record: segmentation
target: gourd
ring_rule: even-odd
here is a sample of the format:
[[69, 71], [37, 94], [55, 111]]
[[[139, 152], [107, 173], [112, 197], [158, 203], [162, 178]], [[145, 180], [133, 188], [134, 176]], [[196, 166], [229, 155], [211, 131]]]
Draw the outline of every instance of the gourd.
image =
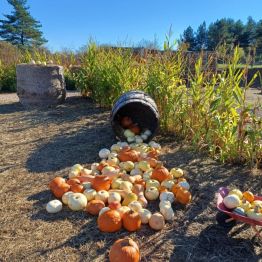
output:
[[141, 211], [142, 207], [142, 206], [140, 202], [138, 201], [134, 201], [130, 203], [129, 203], [128, 207], [132, 210], [136, 212], [139, 212], [140, 209]]
[[238, 197], [240, 200], [244, 197], [243, 196], [242, 192], [238, 189], [234, 189], [230, 191], [229, 191], [228, 195], [233, 195], [231, 194], [238, 196]]
[[141, 203], [142, 207], [146, 207], [148, 203], [148, 202], [145, 197], [144, 194], [144, 186], [140, 184], [137, 184], [133, 186], [133, 191], [137, 196], [139, 202]]
[[105, 148], [104, 148], [100, 150], [99, 153], [99, 157], [102, 159], [106, 159], [110, 153], [110, 150]]
[[146, 189], [145, 193], [145, 197], [149, 200], [156, 200], [159, 196], [159, 192], [157, 188], [155, 187], [150, 187]]
[[162, 192], [160, 195], [160, 201], [170, 201], [168, 202], [173, 203], [175, 199], [174, 194], [171, 192]]
[[133, 168], [134, 170], [134, 163], [131, 161], [125, 161], [127, 162], [122, 162], [119, 164], [120, 168], [124, 169], [125, 171], [130, 172]]
[[171, 203], [168, 201], [160, 201], [159, 208], [160, 206], [160, 211], [164, 217], [165, 219], [165, 220], [169, 221], [174, 219], [174, 212], [171, 206]]
[[100, 200], [104, 202], [105, 203], [109, 202], [108, 201], [109, 196], [109, 192], [108, 192], [104, 190], [100, 190], [102, 191], [98, 191], [95, 197], [96, 200]]
[[76, 164], [72, 166], [69, 173], [69, 178], [73, 178], [74, 177], [79, 176], [83, 168], [83, 166], [79, 164]]
[[143, 209], [143, 208], [138, 211], [138, 212], [141, 218], [141, 220], [142, 224], [146, 224], [148, 223], [150, 218], [152, 214], [148, 209]]
[[121, 178], [116, 178], [112, 181], [111, 186], [111, 188], [114, 189], [120, 189], [120, 186], [123, 181], [123, 179]]
[[46, 207], [46, 211], [49, 213], [57, 213], [61, 211], [62, 209], [62, 202], [56, 199], [54, 200], [52, 200], [47, 203]]
[[164, 228], [165, 224], [165, 220], [162, 214], [158, 212], [153, 214], [152, 215], [149, 220], [149, 224], [151, 228], [157, 231], [162, 230]]
[[140, 260], [140, 253], [139, 248], [136, 242], [129, 238], [124, 238], [126, 239], [120, 239], [116, 241], [115, 242], [111, 248], [109, 254], [109, 261], [112, 262], [139, 262]]
[[84, 168], [80, 171], [80, 175], [83, 176], [87, 175], [91, 175], [93, 171], [89, 169]]
[[132, 193], [128, 193], [124, 199], [122, 203], [123, 206], [128, 206], [129, 204], [130, 203], [134, 201], [137, 201], [138, 198], [136, 194], [131, 192]]
[[69, 184], [71, 186], [70, 189], [72, 192], [77, 193], [82, 193], [84, 191], [84, 187], [83, 186], [79, 180], [75, 178], [71, 178], [73, 179], [69, 179], [67, 182], [67, 184]]
[[140, 161], [138, 164], [138, 168], [145, 172], [151, 169], [150, 164], [146, 161]]
[[226, 195], [228, 196], [224, 197], [223, 202], [226, 207], [230, 209], [233, 209], [239, 206], [240, 206], [241, 202], [239, 198], [236, 194], [232, 194], [230, 195]]
[[103, 232], [110, 232], [110, 233], [119, 231], [121, 229], [122, 225], [122, 220], [120, 215], [118, 211], [114, 210], [109, 210], [103, 213], [99, 216], [97, 221], [99, 230]]
[[178, 190], [175, 196], [176, 196], [176, 200], [180, 203], [185, 205], [189, 203], [191, 201], [192, 197], [190, 192], [182, 188]]
[[173, 185], [174, 187], [175, 181], [173, 180], [164, 180], [163, 182], [162, 180], [161, 186], [163, 186], [169, 190], [172, 190]]
[[173, 168], [170, 170], [170, 174], [175, 178], [178, 178], [183, 176], [184, 174], [183, 170], [179, 168]]
[[119, 152], [121, 149], [120, 145], [117, 144], [113, 144], [110, 149], [112, 153], [113, 152]]
[[103, 173], [101, 174], [109, 177], [113, 177], [118, 175], [119, 172], [120, 171], [112, 166], [105, 166], [102, 170], [101, 172]]
[[130, 175], [131, 176], [135, 176], [140, 175], [141, 176], [143, 174], [141, 170], [139, 168], [135, 168], [131, 170]]
[[134, 150], [129, 147], [125, 147], [119, 151], [118, 156], [119, 160], [122, 162], [130, 161], [135, 162], [137, 162], [139, 154], [138, 152]]
[[68, 206], [71, 210], [75, 211], [79, 211], [84, 209], [87, 205], [87, 199], [85, 195], [81, 193], [74, 193], [70, 195], [68, 199]]
[[247, 201], [245, 201], [243, 200], [240, 206], [240, 207], [244, 209], [245, 212], [249, 210], [250, 208], [251, 210], [252, 205]]
[[96, 190], [92, 189], [87, 189], [82, 193], [85, 195], [87, 199], [87, 201], [91, 201], [91, 200], [95, 199], [96, 194], [97, 194]]
[[137, 175], [131, 176], [127, 174], [122, 174], [121, 177], [124, 181], [127, 181], [131, 183], [132, 184], [133, 184], [142, 179], [142, 176], [141, 175]]
[[160, 188], [160, 184], [157, 180], [151, 179], [149, 180], [147, 180], [146, 183], [146, 188], [153, 187]]
[[105, 203], [103, 201], [99, 200], [91, 200], [91, 201], [87, 203], [86, 211], [92, 215], [98, 215], [101, 209], [105, 207]]
[[168, 169], [163, 166], [161, 162], [160, 164], [158, 164], [154, 170], [153, 170], [151, 178], [157, 180], [161, 183], [161, 182], [170, 178], [171, 178], [169, 173]]
[[102, 215], [103, 213], [111, 209], [108, 207], [103, 207], [99, 212], [98, 216]]
[[129, 211], [124, 213], [123, 216], [123, 227], [127, 230], [131, 232], [136, 231], [141, 228], [141, 220], [140, 215], [136, 212], [132, 210]]
[[135, 134], [130, 130], [128, 129], [124, 131], [124, 136], [127, 138], [134, 138], [135, 136]]
[[62, 197], [62, 201], [66, 206], [68, 203], [68, 199], [71, 194], [73, 194], [73, 192], [71, 191], [66, 192], [65, 195], [64, 193]]
[[105, 161], [111, 166], [118, 165], [119, 163], [119, 159], [116, 157], [112, 158], [111, 158]]
[[126, 192], [131, 192], [132, 188], [133, 188], [133, 184], [131, 182], [127, 181], [123, 181], [120, 185], [120, 189], [123, 190], [128, 191]]
[[70, 190], [70, 185], [68, 185], [62, 177], [56, 177], [49, 183], [49, 187], [52, 192], [57, 198], [61, 198], [63, 195], [65, 193]]
[[121, 195], [118, 193], [114, 192], [110, 192], [108, 198], [108, 202], [109, 204], [116, 201], [119, 202], [121, 202]]
[[186, 181], [181, 181], [177, 183], [179, 184], [178, 185], [187, 190], [191, 189], [190, 188], [190, 186], [188, 182]]

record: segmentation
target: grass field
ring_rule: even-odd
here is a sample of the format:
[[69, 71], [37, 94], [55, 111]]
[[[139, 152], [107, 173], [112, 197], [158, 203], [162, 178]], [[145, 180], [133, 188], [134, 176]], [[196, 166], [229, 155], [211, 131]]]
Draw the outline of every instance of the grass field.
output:
[[[0, 175], [1, 190], [0, 215], [1, 232], [0, 237], [0, 261], [107, 261], [109, 248], [115, 240], [128, 235], [135, 239], [139, 244], [144, 261], [261, 261], [262, 253], [262, 242], [254, 236], [252, 229], [246, 225], [240, 223], [230, 231], [226, 231], [216, 224], [215, 216], [217, 212], [215, 205], [217, 189], [222, 186], [237, 187], [241, 189], [249, 189], [261, 195], [262, 191], [261, 170], [250, 170], [240, 166], [222, 165], [204, 156], [190, 151], [188, 147], [175, 142], [174, 136], [159, 134], [156, 139], [163, 145], [163, 154], [160, 158], [165, 161], [168, 168], [176, 166], [185, 169], [190, 183], [194, 201], [186, 207], [175, 206], [175, 221], [171, 224], [166, 224], [165, 229], [160, 232], [154, 232], [147, 226], [143, 226], [140, 231], [130, 234], [123, 230], [116, 234], [106, 234], [99, 231], [96, 225], [96, 218], [82, 212], [73, 212], [66, 208], [59, 214], [48, 214], [45, 210], [45, 204], [53, 198], [47, 186], [52, 178], [59, 175], [67, 176], [70, 166], [78, 162], [87, 166], [98, 159], [97, 153], [100, 148], [110, 146], [115, 140], [108, 119], [111, 112], [96, 107], [90, 100], [79, 97], [77, 93], [71, 93], [65, 104], [53, 109], [43, 110], [32, 110], [26, 111], [18, 102], [16, 95], [0, 95], [0, 131], [1, 136]], [[149, 205], [151, 210], [157, 209], [158, 203]], [[250, 94], [251, 102], [254, 96]]]

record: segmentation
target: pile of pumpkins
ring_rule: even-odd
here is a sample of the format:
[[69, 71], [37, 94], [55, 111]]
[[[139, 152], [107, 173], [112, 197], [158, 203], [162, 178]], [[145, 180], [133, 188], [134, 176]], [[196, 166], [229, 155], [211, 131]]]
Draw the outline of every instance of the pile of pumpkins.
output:
[[[68, 206], [71, 210], [76, 211], [84, 210], [91, 215], [98, 216], [97, 223], [99, 229], [103, 232], [114, 232], [119, 231], [122, 227], [131, 232], [138, 230], [142, 224], [148, 224], [153, 230], [162, 230], [166, 221], [171, 221], [175, 218], [172, 204], [176, 202], [185, 205], [191, 201], [190, 185], [184, 176], [183, 170], [179, 168], [173, 168], [169, 171], [158, 158], [161, 151], [161, 147], [159, 143], [152, 141], [147, 144], [142, 142], [136, 143], [119, 142], [112, 145], [110, 149], [103, 148], [99, 152], [100, 162], [92, 164], [89, 169], [85, 168], [79, 164], [74, 165], [69, 172], [68, 179], [57, 177], [50, 182], [49, 187], [57, 199], [51, 201], [47, 204], [46, 209], [49, 213], [55, 213], [61, 211], [63, 204]], [[160, 199], [159, 206], [159, 212], [153, 213], [147, 209], [148, 202]]]
[[223, 199], [223, 201], [224, 205], [234, 213], [243, 216], [248, 217], [252, 219], [257, 221], [262, 222], [262, 201], [260, 200], [256, 200], [254, 194], [250, 191], [241, 192], [239, 189], [233, 189], [228, 192], [228, 193]]

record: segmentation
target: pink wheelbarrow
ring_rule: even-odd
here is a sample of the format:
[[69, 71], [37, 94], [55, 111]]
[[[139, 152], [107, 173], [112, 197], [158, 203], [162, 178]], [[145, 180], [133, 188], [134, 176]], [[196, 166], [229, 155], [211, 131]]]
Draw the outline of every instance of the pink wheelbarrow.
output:
[[[257, 228], [257, 226], [261, 226], [262, 228], [262, 223], [261, 221], [257, 221], [248, 217], [238, 214], [232, 212], [232, 211], [225, 207], [223, 203], [223, 198], [228, 194], [229, 190], [223, 187], [219, 189], [219, 190], [217, 198], [217, 208], [219, 211], [216, 216], [216, 221], [217, 219], [218, 224], [225, 228], [229, 229], [235, 226], [237, 221], [239, 221], [251, 225], [254, 230], [256, 233], [256, 235], [262, 239], [262, 235], [261, 234]], [[262, 200], [262, 196], [255, 196], [255, 200]]]

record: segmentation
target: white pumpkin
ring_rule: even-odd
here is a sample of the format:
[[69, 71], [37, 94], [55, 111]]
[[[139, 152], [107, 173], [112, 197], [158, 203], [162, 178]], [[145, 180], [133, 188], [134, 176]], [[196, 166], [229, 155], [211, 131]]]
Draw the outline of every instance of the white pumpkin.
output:
[[65, 193], [64, 193], [62, 197], [62, 201], [66, 206], [68, 203], [68, 199], [70, 195], [74, 193], [75, 192], [69, 191]]
[[121, 202], [121, 195], [119, 193], [115, 192], [109, 192], [108, 201], [109, 205], [111, 202], [118, 201], [116, 202]]
[[106, 159], [110, 153], [110, 150], [106, 148], [104, 148], [100, 150], [99, 153], [99, 157], [102, 159]]
[[119, 172], [120, 171], [111, 166], [105, 166], [102, 170], [102, 174], [108, 176], [117, 175]]
[[171, 202], [166, 200], [163, 200], [159, 202], [159, 206], [160, 210], [162, 208], [167, 208], [171, 207]]
[[92, 163], [91, 165], [91, 169], [92, 171], [96, 171], [98, 166], [99, 166], [99, 163]]
[[131, 130], [127, 129], [124, 131], [124, 136], [127, 138], [133, 138], [134, 140], [135, 135]]
[[239, 206], [240, 206], [241, 202], [238, 196], [234, 194], [230, 195], [226, 195], [228, 196], [224, 197], [223, 202], [226, 207], [230, 209], [233, 209]]
[[159, 189], [160, 188], [160, 184], [157, 180], [151, 179], [147, 181], [146, 182], [146, 188], [153, 187], [155, 187]]
[[136, 169], [132, 169], [130, 173], [131, 176], [142, 175], [143, 174], [141, 170], [138, 168], [134, 168]]
[[186, 181], [181, 181], [177, 184], [179, 185], [183, 188], [187, 190], [191, 189], [190, 188], [190, 186], [188, 182]]
[[113, 152], [119, 152], [121, 149], [120, 145], [117, 144], [113, 144], [110, 149], [112, 153]]
[[125, 213], [131, 210], [128, 206], [122, 206], [116, 210], [119, 212], [119, 213], [121, 217], [125, 214], [123, 213]]
[[159, 196], [159, 192], [157, 188], [155, 187], [148, 187], [150, 188], [146, 188], [145, 193], [145, 197], [149, 200], [156, 200]]
[[146, 224], [148, 223], [150, 218], [152, 215], [152, 213], [147, 209], [143, 209], [143, 208], [138, 211], [138, 212], [141, 218], [141, 220], [142, 224]]
[[111, 209], [108, 207], [103, 207], [99, 212], [98, 216], [102, 215], [103, 213]]
[[151, 170], [150, 164], [146, 161], [140, 161], [138, 164], [138, 168], [140, 169], [144, 172], [149, 171], [147, 170]]
[[85, 190], [87, 189], [91, 189], [92, 187], [92, 183], [90, 182], [83, 182], [82, 184]]
[[95, 200], [100, 200], [104, 202], [105, 203], [107, 203], [108, 202], [109, 194], [106, 190], [100, 190], [102, 191], [98, 191], [95, 197]]
[[116, 178], [114, 179], [113, 180], [111, 186], [112, 189], [120, 189], [120, 186], [123, 181], [123, 179], [121, 178]]
[[133, 187], [133, 184], [131, 182], [127, 181], [123, 181], [120, 185], [120, 189], [126, 191], [127, 192], [131, 192]]
[[162, 214], [157, 212], [158, 213], [155, 213], [150, 217], [149, 222], [150, 227], [155, 230], [158, 231], [164, 228], [165, 224], [165, 220]]
[[175, 199], [174, 194], [171, 192], [162, 192], [160, 195], [160, 201], [170, 201], [168, 202], [173, 203]]
[[161, 186], [165, 187], [166, 188], [170, 191], [171, 191], [175, 183], [175, 181], [173, 180], [164, 180], [163, 182], [162, 180]]
[[120, 168], [124, 169], [125, 171], [130, 172], [133, 168], [134, 170], [134, 163], [131, 161], [125, 161], [127, 162], [122, 162], [119, 164]]
[[178, 178], [183, 176], [184, 174], [183, 170], [179, 168], [173, 168], [170, 170], [170, 174], [175, 178]]
[[130, 143], [134, 142], [135, 140], [135, 138], [133, 137], [127, 137], [127, 141]]
[[97, 193], [96, 190], [92, 189], [88, 189], [84, 190], [83, 194], [86, 196], [88, 202], [89, 201], [94, 200]]
[[142, 209], [142, 206], [140, 202], [138, 201], [131, 201], [133, 202], [129, 203], [128, 207], [132, 210], [136, 212], [137, 212]]
[[49, 213], [57, 213], [61, 211], [62, 209], [62, 202], [56, 199], [54, 200], [52, 200], [47, 203], [46, 207], [46, 211]]
[[87, 199], [85, 195], [81, 193], [74, 193], [70, 195], [68, 199], [68, 206], [71, 210], [76, 211], [82, 210], [86, 207], [87, 203]]

